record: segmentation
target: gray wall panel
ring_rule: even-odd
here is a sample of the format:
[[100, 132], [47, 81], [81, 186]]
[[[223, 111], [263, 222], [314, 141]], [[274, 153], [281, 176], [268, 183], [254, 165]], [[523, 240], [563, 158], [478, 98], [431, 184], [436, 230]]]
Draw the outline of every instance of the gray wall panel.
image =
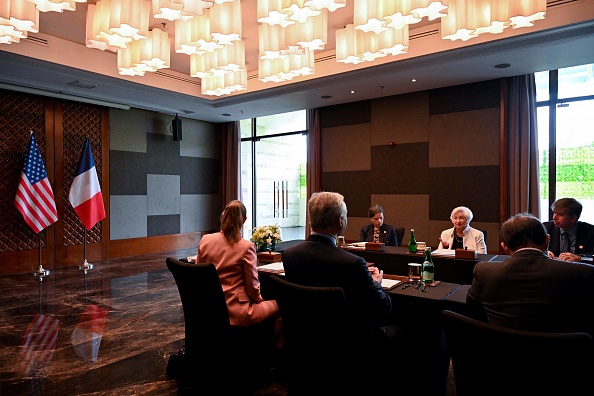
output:
[[180, 175], [180, 141], [173, 141], [171, 136], [152, 133], [154, 134], [147, 134], [147, 166], [146, 173], [155, 174], [173, 174]]
[[180, 215], [155, 215], [153, 216], [148, 216], [147, 221], [147, 232], [148, 236], [155, 236], [175, 234], [180, 234]]
[[180, 177], [177, 175], [161, 175], [147, 174], [148, 216], [158, 215], [179, 214], [181, 210], [180, 187]]
[[147, 155], [143, 153], [139, 153], [127, 151], [110, 150], [110, 195], [147, 195], [146, 174], [146, 163]]
[[143, 237], [147, 236], [147, 195], [111, 195], [110, 200], [110, 239], [113, 240]]
[[180, 157], [181, 167], [180, 172], [181, 194], [219, 194], [221, 186], [221, 163], [219, 159], [196, 158], [190, 157]]
[[220, 215], [222, 211], [221, 203], [219, 195], [191, 195], [181, 194], [181, 227], [180, 232], [184, 233], [191, 232], [198, 232], [219, 230], [220, 226]]

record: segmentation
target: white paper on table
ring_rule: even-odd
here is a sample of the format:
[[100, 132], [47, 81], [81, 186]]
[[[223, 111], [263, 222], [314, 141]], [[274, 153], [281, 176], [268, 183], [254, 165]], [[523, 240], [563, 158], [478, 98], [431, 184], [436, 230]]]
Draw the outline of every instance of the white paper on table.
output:
[[402, 282], [403, 281], [392, 279], [383, 278], [381, 284], [383, 289], [388, 289], [388, 290], [392, 288]]
[[260, 270], [277, 271], [284, 271], [283, 263], [282, 261], [280, 262], [276, 262], [258, 266], [259, 271]]
[[455, 256], [455, 250], [449, 249], [437, 249], [430, 254], [434, 255], [438, 255], [451, 256]]

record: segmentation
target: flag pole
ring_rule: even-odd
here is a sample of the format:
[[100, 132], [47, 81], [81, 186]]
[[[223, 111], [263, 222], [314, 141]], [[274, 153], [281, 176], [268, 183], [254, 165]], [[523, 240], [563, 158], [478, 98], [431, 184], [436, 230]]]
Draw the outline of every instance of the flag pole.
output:
[[38, 254], [39, 266], [37, 271], [32, 274], [39, 279], [39, 282], [42, 282], [44, 277], [49, 275], [51, 270], [47, 270], [42, 267], [42, 263], [41, 242], [41, 233], [38, 233]]
[[84, 228], [84, 232], [83, 251], [84, 258], [83, 263], [83, 265], [78, 267], [79, 270], [83, 270], [85, 275], [87, 274], [88, 270], [93, 269], [94, 265], [87, 262], [86, 255], [86, 250], [87, 230], [85, 226]]

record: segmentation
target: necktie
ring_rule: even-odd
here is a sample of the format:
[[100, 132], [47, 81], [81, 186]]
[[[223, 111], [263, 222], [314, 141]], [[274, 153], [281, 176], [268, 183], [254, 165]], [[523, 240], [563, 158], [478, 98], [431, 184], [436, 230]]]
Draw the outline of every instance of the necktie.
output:
[[560, 253], [568, 252], [569, 244], [569, 238], [567, 232], [562, 232], [561, 235], [560, 249]]

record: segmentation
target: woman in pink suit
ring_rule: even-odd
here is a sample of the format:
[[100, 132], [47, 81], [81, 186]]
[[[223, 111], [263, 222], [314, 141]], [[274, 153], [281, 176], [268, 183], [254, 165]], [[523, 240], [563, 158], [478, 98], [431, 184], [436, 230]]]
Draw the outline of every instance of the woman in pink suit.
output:
[[202, 236], [198, 249], [197, 261], [201, 263], [214, 263], [220, 278], [229, 313], [231, 326], [250, 326], [272, 318], [280, 318], [277, 304], [275, 300], [264, 300], [260, 292], [260, 284], [257, 267], [257, 258], [254, 244], [242, 238], [241, 231], [247, 218], [245, 205], [241, 202], [234, 199], [225, 208], [221, 217], [221, 228], [220, 232]]

